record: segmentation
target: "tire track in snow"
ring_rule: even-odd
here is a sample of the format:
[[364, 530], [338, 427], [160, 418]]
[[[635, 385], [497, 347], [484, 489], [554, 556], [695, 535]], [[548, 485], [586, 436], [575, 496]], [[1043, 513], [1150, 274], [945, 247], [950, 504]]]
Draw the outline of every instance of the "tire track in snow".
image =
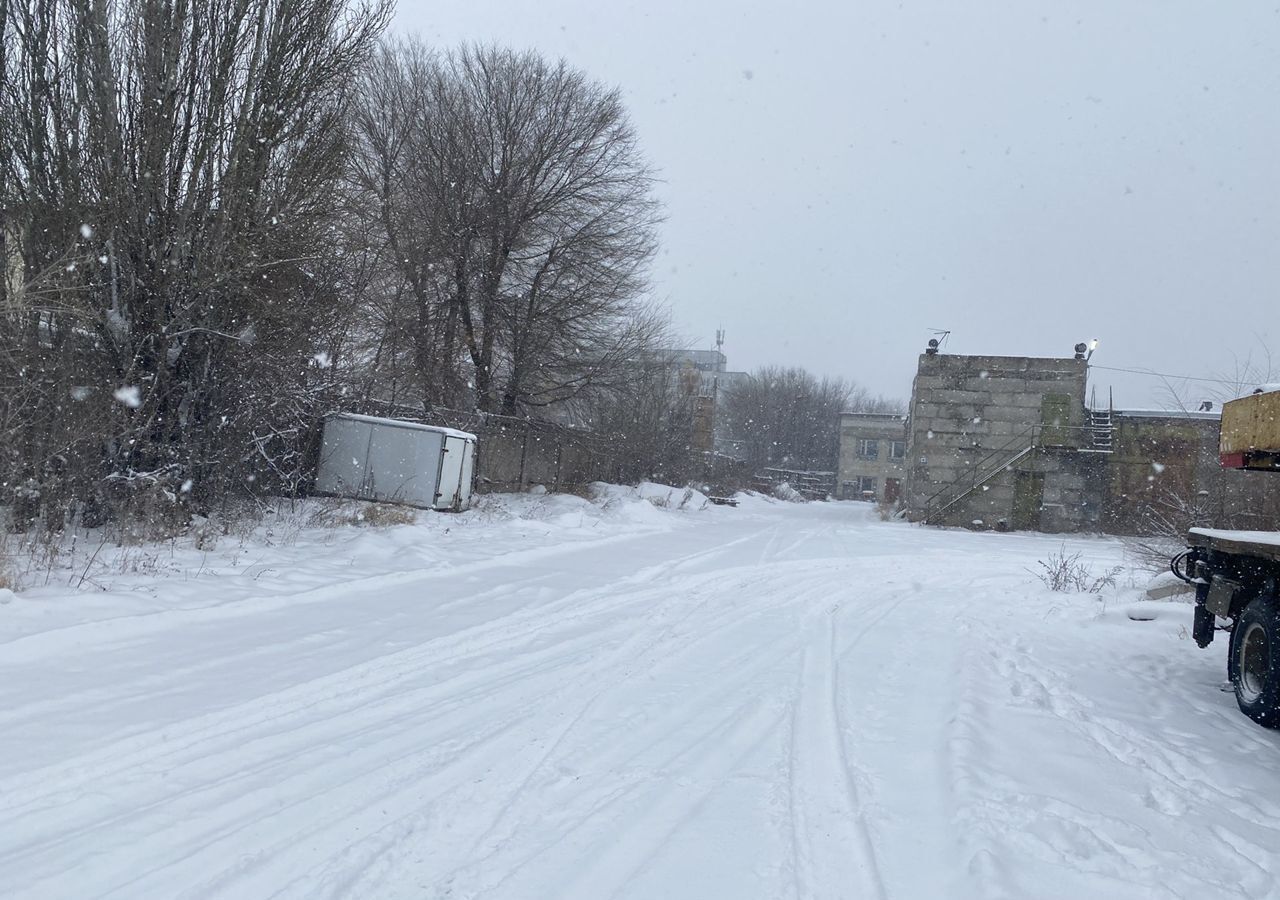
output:
[[[164, 728], [163, 741], [147, 731], [102, 748], [87, 758], [75, 760], [77, 780], [63, 787], [75, 793], [78, 783], [108, 781], [137, 769], [139, 756], [167, 762], [187, 749], [205, 749], [208, 738], [217, 737], [231, 748], [256, 727], [275, 725], [285, 716], [313, 710], [320, 703], [349, 699], [354, 708], [374, 689], [392, 689], [406, 680], [421, 676], [416, 664], [425, 660], [463, 665], [483, 655], [496, 653], [529, 643], [531, 637], [548, 636], [567, 627], [613, 616], [621, 609], [648, 599], [650, 593], [660, 596], [668, 589], [659, 587], [638, 595], [593, 587], [572, 592], [561, 599], [430, 640], [226, 709]], [[0, 813], [18, 814], [24, 806], [49, 801], [48, 785], [55, 782], [66, 765], [60, 764], [47, 770], [26, 771], [16, 778], [0, 780]], [[646, 569], [620, 580], [615, 586], [646, 585], [683, 562], [705, 559], [722, 551], [724, 545], [684, 555], [670, 564]], [[722, 573], [695, 576], [699, 581], [718, 580]], [[585, 644], [599, 641], [599, 635], [589, 633], [581, 639]], [[163, 757], [153, 752], [157, 742], [164, 745]]]
[[[718, 787], [669, 791], [647, 780], [617, 785], [611, 780], [606, 785], [590, 779], [576, 790], [549, 803], [553, 808], [566, 810], [567, 824], [558, 825], [547, 817], [543, 806], [533, 818], [514, 815], [504, 834], [499, 834], [492, 850], [443, 879], [451, 886], [441, 889], [451, 896], [465, 896], [465, 886], [479, 872], [496, 871], [508, 873], [504, 879], [476, 891], [474, 896], [489, 896], [530, 868], [547, 867], [567, 842], [592, 843], [597, 821], [614, 809], [632, 809], [638, 804], [676, 802], [662, 799], [672, 793], [688, 801], [691, 794], [703, 798]], [[645, 726], [643, 733], [630, 735], [627, 754], [595, 752], [591, 765], [612, 772], [628, 769], [664, 745], [675, 735], [697, 730], [705, 712], [722, 708], [725, 702], [750, 704], [760, 699], [753, 679], [762, 672], [775, 668], [800, 654], [802, 646], [794, 641], [783, 643], [781, 651], [761, 657], [760, 648], [746, 644], [735, 659], [724, 660], [717, 668], [720, 679], [697, 693], [698, 701], [691, 704], [687, 696], [676, 710]], [[626, 824], [609, 833], [601, 852], [609, 853], [610, 867], [630, 868], [619, 859], [648, 860], [664, 846], [671, 833], [653, 835], [644, 827], [632, 827], [629, 815]], [[534, 850], [514, 860], [507, 857], [506, 843], [522, 833], [526, 842], [531, 831], [547, 835]], [[787, 593], [794, 593], [797, 586], [806, 587], [806, 579], [789, 576], [783, 579]], [[514, 807], [531, 799], [517, 793], [511, 800], [503, 801], [503, 816]], [[656, 767], [663, 772], [678, 757], [690, 754], [689, 748], [682, 746], [676, 757], [665, 757]], [[830, 572], [824, 572], [809, 580], [814, 587], [829, 585]], [[376, 880], [373, 886], [361, 881], [362, 893], [377, 894]], [[694, 747], [704, 752], [714, 746], [701, 738]], [[667, 659], [660, 668], [677, 668], [679, 657]], [[583, 849], [577, 858], [594, 859], [598, 852]], [[587, 809], [577, 809], [578, 797], [590, 802]], [[573, 868], [581, 864], [575, 861], [560, 868]], [[644, 733], [652, 735], [637, 746]], [[689, 646], [684, 653], [689, 656], [694, 648]], [[730, 764], [725, 777], [733, 772]], [[730, 672], [736, 677], [724, 679]]]
[[[671, 629], [689, 621], [695, 613], [705, 608], [716, 597], [705, 597], [673, 623], [664, 623], [661, 633], [651, 639], [631, 661], [631, 666], [622, 676], [613, 671], [612, 676], [590, 682], [592, 686], [589, 696], [564, 724], [557, 727], [549, 743], [533, 737], [527, 743], [528, 747], [538, 746], [532, 762], [519, 768], [514, 786], [502, 788], [503, 799], [488, 818], [487, 823], [471, 842], [467, 855], [470, 859], [480, 854], [487, 842], [492, 841], [517, 800], [529, 789], [540, 772], [544, 771], [573, 729], [587, 717], [603, 697], [622, 682], [665, 661], [661, 658], [647, 661], [650, 665], [638, 670], [631, 667], [661, 648], [667, 656], [675, 651], [686, 652], [709, 639], [710, 635], [700, 632], [689, 641], [669, 646], [663, 642], [671, 637]], [[397, 853], [423, 822], [424, 817], [417, 811], [382, 829], [392, 833], [376, 847], [362, 855], [361, 871], [352, 876], [343, 877], [342, 866], [327, 866], [320, 875], [323, 881], [337, 881], [336, 886], [320, 891], [309, 888], [309, 895], [347, 896], [367, 878], [366, 869], [387, 868], [387, 858]], [[761, 612], [757, 610], [741, 615], [738, 622]]]
[[[611, 775], [604, 784], [590, 778], [550, 805], [564, 811], [562, 825], [548, 819], [541, 805], [532, 816], [513, 814], [513, 809], [531, 798], [515, 794], [503, 801], [502, 815], [511, 819], [508, 827], [493, 838], [492, 847], [477, 860], [453, 871], [445, 880], [467, 882], [469, 872], [502, 871], [507, 876], [472, 895], [484, 898], [531, 867], [550, 865], [547, 858], [568, 842], [602, 840], [606, 848], [621, 848], [610, 859], [626, 856], [647, 859], [657, 852], [670, 835], [650, 836], [645, 829], [624, 825], [604, 838], [593, 836], [597, 820], [612, 810], [665, 802], [662, 790], [654, 800], [655, 785], [646, 779], [618, 783]], [[726, 702], [740, 703], [745, 707], [760, 701], [758, 689], [753, 687], [756, 678], [799, 654], [800, 646], [793, 641], [762, 654], [760, 647], [744, 644], [733, 657], [721, 661], [717, 668], [719, 677], [680, 697], [681, 703], [656, 720], [647, 722], [639, 732], [629, 733], [625, 752], [593, 751], [592, 768], [612, 772], [629, 770], [660, 751], [676, 735], [699, 732], [707, 712], [722, 709]], [[642, 767], [664, 771], [695, 751], [705, 752], [715, 748], [714, 735], [679, 745], [676, 751]], [[531, 830], [547, 835], [536, 848], [515, 859], [506, 858], [510, 843], [522, 833], [526, 841]], [[683, 659], [677, 655], [659, 661], [653, 672], [678, 668]], [[691, 792], [687, 788], [669, 792], [687, 799]], [[747, 618], [737, 617], [733, 628], [749, 625]], [[696, 645], [684, 648], [684, 656], [690, 656]], [[581, 856], [594, 859], [595, 852], [582, 851]], [[796, 582], [791, 578], [785, 579], [789, 588]], [[714, 635], [704, 635], [699, 645]], [[759, 578], [752, 581], [759, 588]]]
[[[249, 820], [259, 823], [292, 811], [296, 805], [271, 808], [271, 798], [286, 788], [289, 794], [303, 797], [302, 805], [328, 784], [346, 785], [360, 780], [361, 772], [377, 771], [379, 779], [405, 768], [412, 773], [422, 750], [415, 746], [398, 755], [388, 756], [387, 750], [400, 748], [404, 724], [400, 717], [414, 712], [419, 719], [467, 708], [505, 683], [526, 687], [512, 704], [511, 715], [526, 713], [536, 692], [529, 684], [535, 669], [522, 669], [496, 683], [481, 678], [473, 690], [461, 696], [446, 695], [444, 709], [421, 705], [413, 695], [393, 695], [394, 708], [374, 704], [352, 722], [353, 707], [338, 711], [326, 708], [317, 718], [302, 723], [300, 731], [270, 731], [260, 739], [271, 752], [264, 761], [247, 766], [239, 754], [230, 757], [234, 769], [228, 774], [189, 788], [179, 795], [184, 805], [215, 810], [213, 818], [224, 823], [202, 834], [196, 844], [203, 848], [244, 828], [245, 802], [259, 797], [261, 807]], [[504, 719], [495, 727], [484, 728], [489, 722], [468, 720], [452, 733], [433, 735], [433, 739], [459, 740], [461, 736], [479, 729], [483, 739], [460, 743], [440, 768], [452, 778], [454, 761], [468, 768], [483, 768], [491, 759], [478, 751], [509, 733], [514, 719]], [[106, 820], [91, 820], [62, 838], [81, 838], [136, 821], [140, 813], [161, 814], [172, 808], [177, 798], [166, 792], [145, 805], [131, 807]], [[199, 753], [187, 762], [172, 762], [175, 769], [219, 765], [220, 750]], [[578, 639], [590, 661], [601, 636], [596, 635]], [[538, 658], [562, 659], [566, 648], [559, 646], [537, 651]], [[563, 662], [544, 671], [555, 681], [562, 681]], [[340, 753], [327, 748], [354, 743], [360, 748], [355, 753]], [[337, 736], [322, 733], [336, 723], [342, 723], [346, 731]], [[650, 599], [655, 591], [637, 593], [637, 603]], [[318, 768], [310, 771], [306, 765], [316, 755]], [[369, 726], [389, 716], [390, 720], [379, 728]], [[485, 716], [491, 719], [498, 710], [490, 705]], [[293, 737], [286, 745], [278, 742], [285, 734]], [[256, 751], [252, 743], [240, 749]], [[445, 682], [439, 690], [456, 687]], [[21, 851], [9, 859], [22, 860]], [[392, 786], [397, 789], [403, 785], [398, 779]], [[333, 769], [333, 761], [340, 763], [340, 770]], [[234, 800], [237, 808], [225, 807]]]
[[[776, 563], [778, 553], [797, 554], [811, 541], [806, 528], [780, 552], [782, 526], [774, 526], [611, 583], [590, 587], [285, 688], [226, 709], [158, 728], [38, 773], [46, 784], [5, 782], [0, 805], [25, 801], [27, 816], [48, 813], [85, 826], [48, 833], [31, 855], [0, 861], [28, 890], [52, 893], [71, 883], [125, 896], [216, 895], [381, 896], [421, 875], [411, 897], [453, 885], [457, 896], [524, 890], [532, 870], [589, 860], [600, 864], [571, 889], [591, 898], [627, 884], [628, 875], [645, 872], [680, 833], [695, 827], [708, 802], [732, 790], [744, 762], [773, 745], [792, 701], [787, 675], [800, 662], [815, 597], [827, 596], [855, 565], [845, 558]], [[826, 641], [831, 677], [815, 685], [832, 704], [825, 734], [841, 742], [836, 646]], [[732, 566], [766, 537], [768, 565]], [[61, 866], [79, 845], [96, 847], [74, 873]], [[105, 783], [113, 793], [105, 802], [85, 794]], [[618, 716], [625, 696], [644, 716]], [[846, 752], [839, 744], [823, 752], [828, 762]]]
[[[790, 780], [791, 844], [795, 856], [796, 896], [801, 899], [846, 896], [854, 884], [860, 887], [853, 896], [885, 898], [886, 892], [844, 737], [846, 727], [841, 710], [840, 672], [837, 623], [842, 605], [838, 602], [821, 614], [805, 652], [791, 715], [791, 773]], [[862, 626], [842, 652], [846, 654], [901, 603], [901, 599], [885, 606]], [[876, 598], [863, 598], [863, 602], [875, 602]]]
[[[382, 747], [377, 743], [368, 740], [376, 735], [365, 723], [361, 722], [349, 731], [347, 737], [361, 737], [365, 742], [366, 746], [357, 758], [345, 757], [344, 763], [355, 764], [357, 773], [362, 766], [372, 766], [372, 761], [382, 753]], [[352, 713], [354, 707], [369, 700], [367, 684], [346, 693], [356, 702], [340, 711], [327, 707], [314, 710], [321, 728], [335, 721], [342, 721]], [[294, 741], [277, 749], [266, 766], [289, 764], [304, 761], [295, 757], [289, 749], [298, 743], [303, 746], [333, 744], [334, 740], [324, 740], [320, 734], [308, 732], [303, 741]], [[239, 793], [244, 801], [243, 783], [255, 776], [261, 777], [269, 771], [262, 766], [250, 767], [239, 765], [225, 786], [231, 788], [227, 793], [233, 797]], [[96, 823], [97, 828], [123, 824], [139, 812], [171, 804], [173, 798], [165, 796], [160, 798], [148, 807], [124, 811], [117, 819]], [[671, 592], [667, 585], [657, 589], [635, 592], [630, 597], [631, 605], [642, 605], [658, 595]], [[263, 739], [269, 741], [278, 740], [282, 735], [279, 726], [284, 716], [282, 709], [272, 709], [267, 718], [274, 723], [276, 730], [265, 735]], [[398, 715], [421, 706], [414, 697], [399, 697], [398, 709], [394, 710]], [[336, 771], [324, 770], [323, 777], [317, 776], [312, 780], [317, 787], [329, 780], [343, 783], [343, 778]], [[382, 756], [382, 767], [408, 765], [415, 755], [411, 752], [403, 757], [388, 760]], [[502, 683], [520, 683], [533, 673], [527, 670], [515, 670]], [[168, 759], [168, 765], [180, 767], [213, 759], [209, 754], [201, 752], [190, 764], [185, 764], [180, 760]], [[680, 586], [682, 591], [688, 591], [703, 581], [715, 576], [699, 576], [695, 579], [685, 578]], [[223, 831], [205, 834], [207, 839], [216, 839], [220, 833], [224, 837], [237, 831], [236, 822], [231, 820]], [[402, 669], [413, 660], [405, 658], [405, 654], [393, 654], [391, 658], [398, 669]], [[474, 755], [477, 749], [477, 743], [462, 746], [459, 756]], [[208, 751], [198, 740], [185, 745], [180, 749]], [[265, 792], [264, 800], [281, 787], [297, 780], [297, 775]], [[491, 692], [494, 683], [482, 681], [477, 687], [477, 693]], [[601, 635], [597, 634], [580, 639], [584, 646], [599, 642]], [[395, 737], [397, 722], [392, 721], [385, 727], [391, 738]], [[467, 696], [454, 699], [452, 706], [466, 706]], [[216, 797], [210, 797], [207, 805], [217, 808], [220, 803]], [[134, 759], [122, 763], [123, 768], [135, 766], [138, 760]], [[102, 777], [101, 773], [91, 773], [88, 778], [95, 780]], [[384, 709], [377, 710], [383, 717], [392, 710]], [[500, 728], [493, 733], [500, 736], [504, 730]], [[314, 707], [317, 703], [307, 703], [306, 708]], [[562, 654], [565, 648], [561, 647], [556, 650]], [[310, 724], [304, 722], [302, 728], [308, 728]], [[492, 650], [492, 646], [486, 645], [483, 649]], [[193, 796], [189, 790], [184, 796]], [[550, 671], [554, 675], [554, 666]], [[214, 787], [219, 783], [215, 780]], [[428, 707], [426, 711], [433, 711]]]

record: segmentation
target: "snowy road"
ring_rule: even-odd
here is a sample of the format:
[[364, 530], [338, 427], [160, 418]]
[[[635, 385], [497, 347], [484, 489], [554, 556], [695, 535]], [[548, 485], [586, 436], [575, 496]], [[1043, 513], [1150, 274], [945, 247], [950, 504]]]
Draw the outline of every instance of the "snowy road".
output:
[[[1027, 570], [1062, 543], [1049, 537], [942, 532], [876, 521], [861, 504], [757, 505], [664, 516], [668, 523], [558, 541], [510, 535], [444, 564], [272, 590], [236, 601], [35, 629], [0, 643], [0, 894], [6, 897], [771, 898], [1275, 897], [1280, 894], [1280, 739], [1240, 717], [1221, 685], [1221, 646], [1201, 654], [1186, 637], [1184, 608], [1149, 623], [1128, 620], [1120, 597], [1048, 594]], [[1121, 561], [1114, 541], [1069, 541], [1100, 567]]]

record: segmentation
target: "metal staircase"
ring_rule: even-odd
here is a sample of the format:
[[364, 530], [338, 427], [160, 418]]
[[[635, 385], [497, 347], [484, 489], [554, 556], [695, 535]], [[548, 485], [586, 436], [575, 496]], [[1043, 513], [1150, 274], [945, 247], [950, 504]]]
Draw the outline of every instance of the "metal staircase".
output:
[[923, 521], [928, 524], [938, 524], [947, 511], [981, 488], [997, 476], [1036, 450], [1041, 426], [1035, 425], [1027, 428], [1001, 446], [990, 451], [971, 468], [969, 475], [947, 485], [928, 499]]
[[[947, 512], [1044, 445], [1045, 450], [1074, 450], [1091, 453], [1112, 453], [1114, 449], [1113, 438], [1114, 424], [1112, 410], [1109, 405], [1106, 409], [1091, 408], [1087, 410], [1087, 422], [1083, 425], [1046, 425], [1040, 424], [1029, 426], [1000, 447], [993, 449], [974, 464], [964, 476], [945, 486], [927, 500], [922, 521], [928, 524], [939, 524], [944, 520]], [[1071, 440], [1059, 440], [1064, 432], [1071, 432]]]
[[1090, 422], [1088, 427], [1091, 444], [1090, 449], [1096, 452], [1109, 453], [1113, 452], [1113, 425], [1112, 412], [1109, 408], [1104, 410], [1094, 409], [1089, 410]]
[[972, 480], [950, 485], [930, 499], [928, 509], [923, 520], [927, 524], [938, 524], [947, 511], [980, 489], [998, 475], [1011, 467], [1033, 452], [1037, 447], [1032, 443], [1018, 450], [1012, 455], [984, 468], [975, 467]]

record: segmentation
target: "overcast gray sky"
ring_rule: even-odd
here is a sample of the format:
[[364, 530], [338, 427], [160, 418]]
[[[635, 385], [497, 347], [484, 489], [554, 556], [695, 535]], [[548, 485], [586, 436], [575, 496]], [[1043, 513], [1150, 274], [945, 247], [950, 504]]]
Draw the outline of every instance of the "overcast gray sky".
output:
[[[441, 45], [487, 40], [558, 56], [623, 91], [650, 161], [660, 170], [668, 215], [653, 284], [692, 346], [709, 347], [723, 325], [731, 369], [795, 363], [905, 399], [930, 328], [950, 329], [949, 351], [1011, 355], [1068, 355], [1076, 341], [1100, 338], [1095, 364], [1214, 377], [1271, 344], [1280, 371], [1280, 169], [1280, 13], [1272, 4], [1180, 0], [843, 2], [480, 0], [413, 4], [402, 0], [395, 27]], [[1160, 380], [1094, 370], [1100, 396], [1114, 383], [1118, 406], [1157, 406], [1167, 393]], [[1213, 386], [1174, 384], [1196, 398]]]

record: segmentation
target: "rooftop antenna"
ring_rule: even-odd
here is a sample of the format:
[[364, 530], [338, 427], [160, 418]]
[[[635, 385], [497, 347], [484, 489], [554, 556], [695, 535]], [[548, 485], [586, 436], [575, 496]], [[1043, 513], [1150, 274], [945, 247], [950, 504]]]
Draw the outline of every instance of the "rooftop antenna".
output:
[[935, 346], [940, 349], [940, 348], [945, 347], [951, 331], [947, 329], [941, 329], [931, 328], [928, 329], [938, 342]]
[[722, 352], [725, 336], [725, 332], [723, 328], [717, 328], [715, 335], [715, 344], [717, 352]]

